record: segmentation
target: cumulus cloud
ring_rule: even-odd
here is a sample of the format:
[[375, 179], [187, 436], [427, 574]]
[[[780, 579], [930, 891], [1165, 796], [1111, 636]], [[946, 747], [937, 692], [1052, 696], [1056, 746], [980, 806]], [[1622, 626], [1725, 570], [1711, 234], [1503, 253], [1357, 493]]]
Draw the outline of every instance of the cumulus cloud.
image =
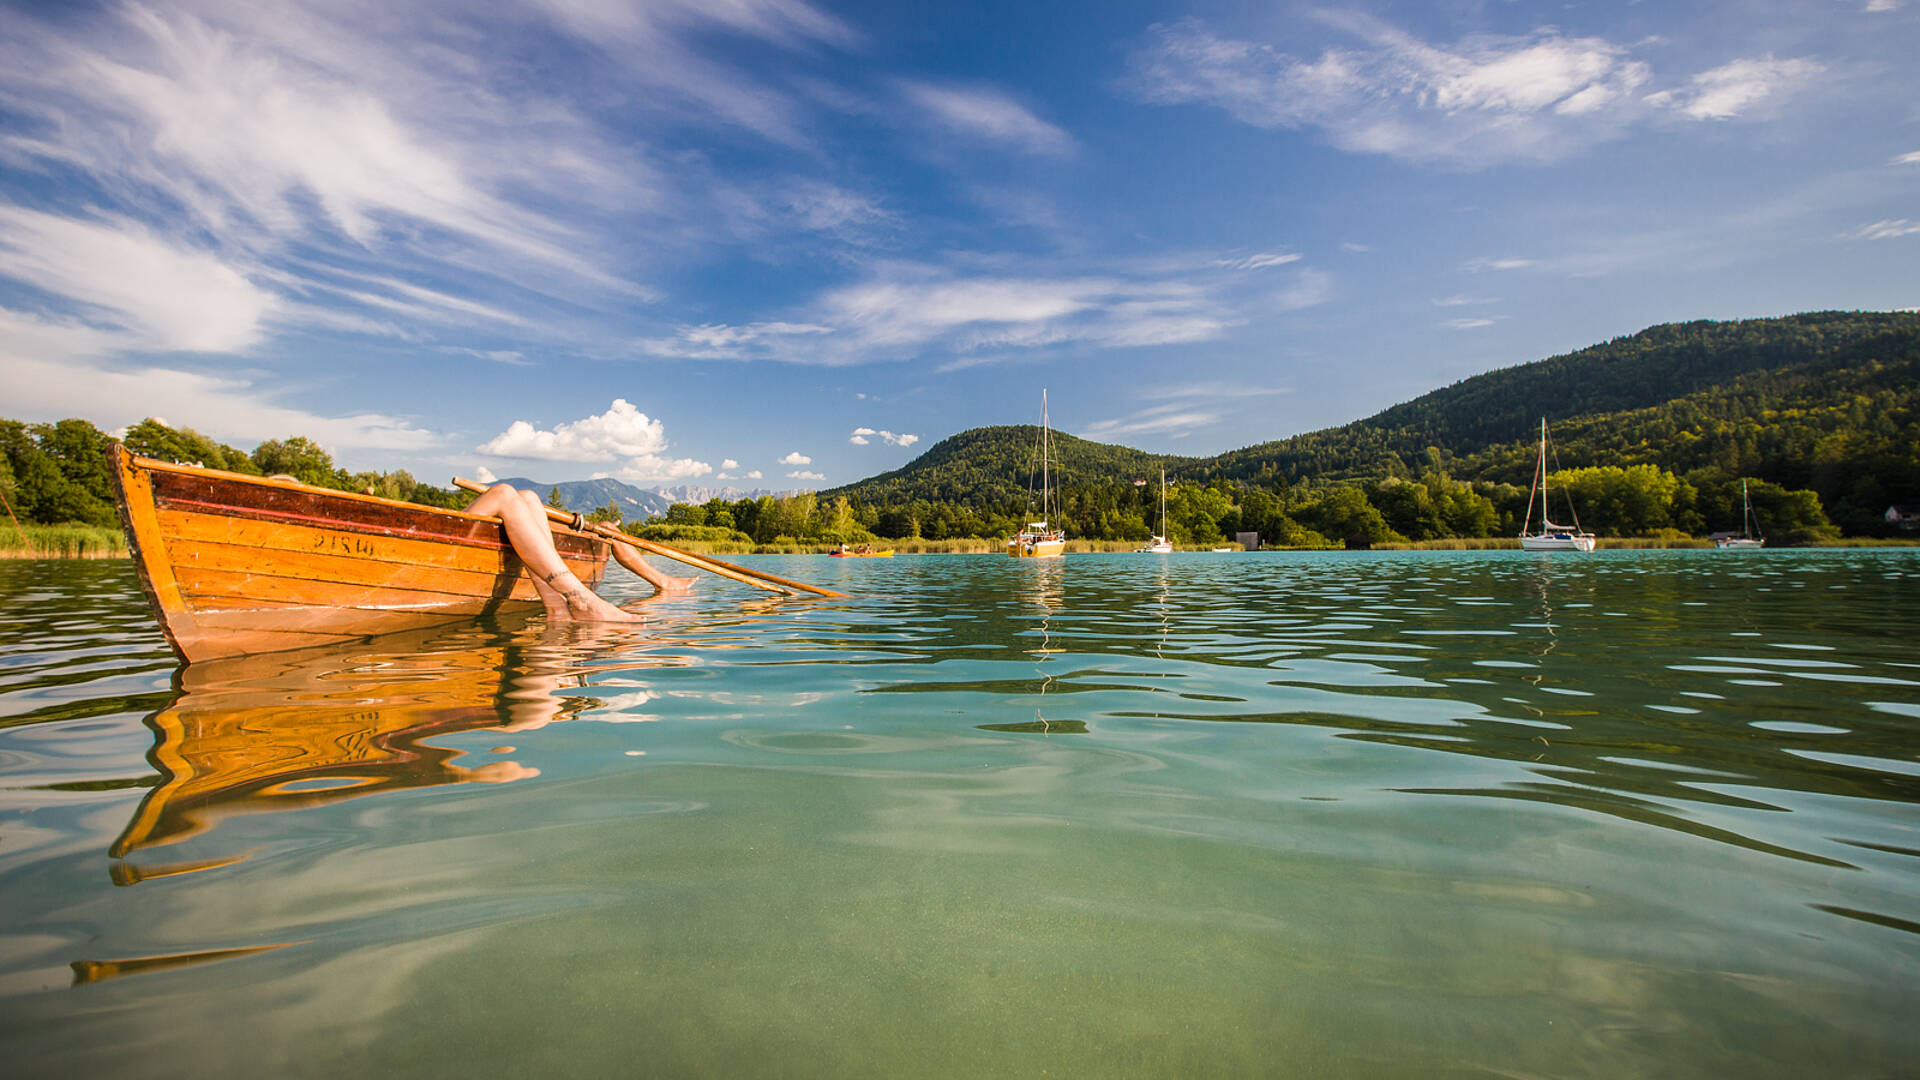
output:
[[723, 460], [720, 467], [721, 469], [731, 471], [739, 468], [739, 464], [737, 460], [729, 458]]
[[1025, 107], [1000, 91], [988, 88], [959, 88], [901, 79], [898, 84], [905, 98], [942, 127], [964, 136], [1006, 144], [1031, 153], [1057, 156], [1072, 152], [1073, 140], [1065, 131], [1037, 117]]
[[615, 399], [607, 412], [542, 430], [525, 421], [514, 421], [507, 430], [476, 449], [483, 454], [526, 460], [578, 462], [622, 461], [612, 475], [635, 485], [655, 484], [707, 475], [714, 471], [708, 463], [688, 458], [670, 458], [663, 453], [669, 446], [662, 421], [650, 418], [624, 399]]
[[887, 445], [906, 447], [918, 442], [920, 437], [913, 434], [898, 434], [884, 430], [878, 430], [866, 427], [855, 428], [848, 441], [854, 445], [866, 446], [870, 444], [872, 438], [878, 437]]
[[614, 458], [657, 453], [667, 446], [663, 422], [648, 417], [625, 399], [615, 399], [606, 413], [555, 426], [553, 430], [539, 430], [526, 421], [514, 421], [505, 432], [477, 448], [479, 452], [504, 457], [537, 460], [582, 462], [610, 460]]
[[805, 470], [797, 470], [786, 474], [787, 478], [809, 481], [823, 481], [826, 477], [822, 474], [817, 472]]
[[779, 463], [787, 465], [807, 465], [812, 463], [812, 457], [793, 451], [779, 459]]
[[748, 479], [752, 479], [756, 480], [764, 478], [761, 470], [749, 470], [744, 476]]
[[1694, 77], [1682, 87], [1648, 93], [1654, 71], [1630, 47], [1596, 37], [1571, 37], [1551, 27], [1518, 36], [1478, 34], [1450, 44], [1430, 43], [1369, 15], [1319, 9], [1299, 31], [1304, 36], [1315, 24], [1333, 31], [1340, 43], [1294, 54], [1273, 43], [1222, 37], [1196, 18], [1155, 26], [1132, 58], [1132, 90], [1150, 104], [1210, 104], [1257, 128], [1319, 128], [1337, 146], [1350, 151], [1477, 167], [1504, 160], [1554, 161], [1621, 134], [1663, 105], [1698, 119], [1729, 119], [1765, 98], [1781, 98], [1820, 70], [1807, 60], [1743, 59]]
[[483, 465], [473, 467], [474, 480], [480, 483], [489, 485], [497, 482], [498, 478], [490, 469]]

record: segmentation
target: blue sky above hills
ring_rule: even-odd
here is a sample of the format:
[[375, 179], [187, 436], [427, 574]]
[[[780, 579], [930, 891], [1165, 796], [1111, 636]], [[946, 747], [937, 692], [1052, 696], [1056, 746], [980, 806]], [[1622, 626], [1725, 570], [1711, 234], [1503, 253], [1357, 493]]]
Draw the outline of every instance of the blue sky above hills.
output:
[[8, 4], [0, 14], [0, 416], [85, 416], [111, 429], [151, 415], [239, 444], [305, 433], [352, 466], [673, 484], [825, 487], [893, 468], [955, 430], [1037, 420], [1042, 386], [1062, 430], [1153, 450], [1199, 455], [1344, 422], [1456, 380], [1674, 320], [1920, 306], [1920, 3], [1913, 0], [1606, 4], [882, 3], [548, 0], [493, 4], [184, 0], [161, 4]]

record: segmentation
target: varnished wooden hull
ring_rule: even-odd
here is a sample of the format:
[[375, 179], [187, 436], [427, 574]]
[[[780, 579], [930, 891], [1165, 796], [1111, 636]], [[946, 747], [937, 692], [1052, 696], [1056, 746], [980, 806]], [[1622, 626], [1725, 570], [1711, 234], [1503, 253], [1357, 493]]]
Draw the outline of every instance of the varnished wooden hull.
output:
[[[422, 629], [539, 601], [531, 582], [506, 540], [499, 520], [369, 496], [140, 458], [115, 445], [112, 457], [117, 501], [137, 570], [167, 639], [187, 662], [342, 643], [375, 634]], [[556, 526], [555, 543], [570, 568], [592, 588], [602, 579], [610, 549], [604, 539]]]

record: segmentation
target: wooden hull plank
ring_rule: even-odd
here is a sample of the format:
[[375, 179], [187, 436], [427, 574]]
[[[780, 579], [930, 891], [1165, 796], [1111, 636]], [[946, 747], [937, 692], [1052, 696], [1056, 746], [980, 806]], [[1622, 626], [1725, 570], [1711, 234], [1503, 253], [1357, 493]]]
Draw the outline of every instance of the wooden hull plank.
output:
[[[279, 481], [138, 459], [116, 444], [113, 471], [119, 508], [143, 585], [176, 652], [190, 661], [338, 643], [377, 634], [425, 628], [539, 600], [497, 519]], [[555, 543], [568, 566], [592, 588], [603, 578], [610, 549], [603, 538], [556, 526]]]

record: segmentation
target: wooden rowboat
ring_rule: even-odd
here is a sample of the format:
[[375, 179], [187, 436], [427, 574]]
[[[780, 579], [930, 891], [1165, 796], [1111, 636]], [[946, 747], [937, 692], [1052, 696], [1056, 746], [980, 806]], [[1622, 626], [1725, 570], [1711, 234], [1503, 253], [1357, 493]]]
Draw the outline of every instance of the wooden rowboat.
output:
[[[418, 630], [539, 602], [531, 581], [507, 541], [499, 519], [311, 486], [290, 479], [258, 477], [140, 458], [116, 443], [111, 455], [116, 500], [139, 577], [173, 649], [187, 662], [337, 644], [376, 634]], [[604, 538], [563, 526], [554, 526], [555, 543], [564, 561], [590, 588], [599, 585], [611, 550]]]

